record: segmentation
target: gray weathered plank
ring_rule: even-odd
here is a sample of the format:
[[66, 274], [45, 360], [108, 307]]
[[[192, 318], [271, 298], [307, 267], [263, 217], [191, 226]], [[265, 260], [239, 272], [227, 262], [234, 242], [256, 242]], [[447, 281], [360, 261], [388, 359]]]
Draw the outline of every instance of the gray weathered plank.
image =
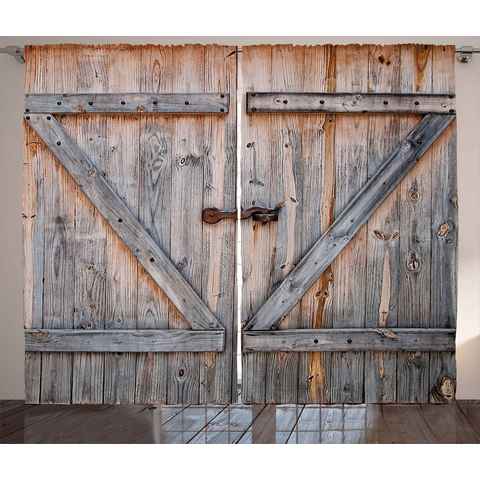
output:
[[[409, 328], [429, 327], [431, 311], [430, 307], [431, 289], [431, 186], [432, 148], [399, 185], [399, 259], [400, 269], [399, 282], [398, 327]], [[397, 353], [397, 402], [423, 403], [428, 401], [428, 383], [429, 353]], [[432, 92], [432, 47], [427, 45], [401, 45], [401, 89], [405, 92]], [[419, 115], [403, 115], [400, 121], [400, 136], [405, 135], [418, 121]]]
[[[171, 247], [170, 257], [181, 271], [184, 277], [198, 294], [202, 294], [202, 266], [205, 261], [201, 247], [203, 228], [201, 220], [204, 185], [204, 168], [205, 158], [208, 153], [204, 145], [204, 117], [181, 115], [172, 119], [172, 153], [173, 157], [171, 198], [172, 206], [170, 222]], [[187, 403], [198, 404], [200, 400], [200, 357], [191, 353], [175, 353], [168, 356], [168, 388], [167, 399], [168, 403]], [[181, 89], [188, 92], [204, 90], [205, 80], [205, 47], [188, 45], [183, 47], [174, 47], [173, 89], [177, 91]], [[185, 321], [176, 311], [169, 311], [169, 328], [186, 328]]]
[[[273, 154], [269, 139], [271, 134], [270, 115], [247, 116], [242, 124], [242, 147], [241, 178], [242, 190], [241, 207], [245, 210], [255, 205], [270, 206], [270, 194], [274, 180], [271, 174], [270, 164]], [[275, 237], [276, 227], [272, 223], [264, 225], [245, 221], [241, 223], [242, 253], [242, 306], [241, 313], [243, 326], [268, 297], [271, 286], [270, 274], [272, 257], [272, 247]], [[243, 47], [238, 59], [244, 90], [272, 90], [272, 46]], [[242, 400], [246, 403], [265, 403], [265, 398], [267, 357], [267, 353], [243, 353], [242, 358]], [[242, 103], [241, 112], [244, 112], [246, 98], [242, 91], [241, 99]]]
[[[44, 204], [45, 234], [44, 241], [43, 316], [43, 328], [74, 328], [74, 303], [75, 281], [74, 271], [75, 255], [75, 198], [72, 194], [77, 190], [74, 181], [56, 160], [54, 156], [49, 154], [44, 156], [44, 185], [45, 199]], [[70, 403], [72, 390], [72, 356], [64, 353], [43, 353], [42, 358], [41, 395], [41, 403]], [[69, 73], [73, 67], [71, 57], [64, 50], [56, 51], [55, 45], [44, 48], [36, 48], [38, 75], [46, 77], [42, 91], [60, 92], [67, 88], [71, 79]], [[62, 128], [76, 130], [77, 118], [69, 117], [60, 120]], [[39, 148], [45, 149], [43, 143]], [[52, 71], [57, 72], [53, 76]]]
[[[270, 132], [259, 141], [258, 148], [265, 148], [268, 144], [270, 155], [268, 167], [271, 175], [270, 196], [270, 205], [284, 204], [278, 215], [278, 221], [272, 230], [274, 236], [270, 245], [271, 251], [271, 262], [269, 274], [270, 285], [268, 295], [282, 282], [302, 256], [303, 209], [304, 177], [304, 154], [303, 149], [304, 117], [300, 115], [272, 116], [268, 124]], [[268, 353], [265, 379], [266, 403], [298, 403], [298, 365], [299, 355], [295, 353], [287, 355], [283, 352]], [[286, 91], [302, 88], [305, 76], [304, 61], [304, 46], [279, 45], [272, 48], [272, 88]], [[279, 324], [279, 329], [301, 328], [300, 317], [300, 305], [296, 305]]]
[[[396, 328], [397, 320], [399, 273], [399, 194], [397, 189], [383, 203], [372, 216], [367, 225], [367, 229], [366, 300], [365, 327]], [[396, 352], [368, 352], [365, 356], [365, 403], [383, 403], [394, 402], [396, 398]], [[383, 45], [369, 47], [369, 91], [378, 92], [394, 92], [400, 90], [400, 45]], [[368, 132], [368, 177], [374, 175], [389, 152], [393, 150], [400, 140], [399, 129], [401, 116], [397, 114], [386, 114], [384, 115], [371, 115]]]
[[[74, 329], [105, 329], [107, 261], [106, 255], [107, 227], [102, 216], [80, 190], [76, 188], [76, 195], [75, 214], [75, 282]], [[72, 378], [72, 404], [103, 404], [104, 370], [105, 355], [100, 353], [73, 353]], [[108, 57], [103, 50], [97, 50], [92, 55], [85, 46], [75, 57], [77, 63], [70, 77], [69, 84], [64, 86], [64, 91], [95, 92], [105, 91], [108, 87], [108, 79], [103, 75], [98, 73], [107, 70]], [[97, 168], [104, 170], [109, 148], [106, 116], [92, 115], [77, 116], [77, 130], [72, 133], [80, 148], [89, 156], [96, 159]]]
[[333, 224], [298, 264], [247, 324], [245, 328], [255, 330], [266, 330], [275, 328], [282, 317], [291, 310], [307, 290], [325, 269], [333, 261], [382, 202], [394, 189], [411, 169], [416, 165], [417, 161], [454, 119], [454, 115], [428, 115], [421, 121], [397, 147], [374, 176], [360, 190], [337, 218]]
[[[334, 221], [335, 191], [335, 119], [333, 115], [323, 115], [313, 114], [308, 116], [300, 115], [304, 120], [302, 136], [303, 167], [303, 186], [301, 211], [303, 223], [301, 232], [302, 252], [307, 252]], [[298, 391], [298, 403], [325, 403], [329, 402], [330, 380], [331, 353], [317, 352], [306, 352], [299, 355]], [[301, 328], [330, 328], [332, 317], [326, 314], [332, 299], [333, 275], [329, 266], [303, 297], [301, 301]], [[304, 89], [308, 91], [313, 89], [333, 91], [336, 83], [335, 70], [335, 47], [330, 45], [305, 48], [305, 69], [307, 73], [304, 78]]]
[[279, 112], [310, 112], [333, 113], [373, 113], [377, 112], [386, 113], [417, 113], [421, 114], [434, 113], [455, 113], [455, 96], [448, 94], [441, 95], [425, 94], [393, 94], [389, 92], [381, 93], [335, 93], [325, 92], [319, 93], [313, 92], [303, 93], [247, 92], [247, 113], [262, 112], [270, 113]]
[[224, 330], [191, 330], [171, 329], [157, 330], [153, 329], [143, 330], [112, 330], [46, 329], [25, 330], [25, 345], [26, 351], [37, 352], [202, 352], [209, 351], [222, 352], [224, 347]]
[[79, 186], [124, 242], [152, 277], [167, 294], [179, 310], [191, 324], [193, 328], [201, 329], [214, 328], [222, 328], [217, 320], [177, 269], [173, 263], [157, 244], [105, 179], [103, 174], [70, 137], [62, 126], [50, 115], [33, 114], [25, 116], [28, 122], [76, 181]]
[[[236, 226], [235, 222], [222, 222], [216, 225], [203, 225], [202, 232], [202, 297], [215, 316], [220, 319], [225, 329], [225, 350], [221, 353], [205, 353], [200, 356], [200, 403], [230, 403], [236, 394], [236, 339], [237, 325], [234, 305], [237, 292], [235, 285], [235, 242]], [[229, 91], [232, 102], [228, 115], [224, 116], [212, 115], [203, 118], [205, 151], [210, 152], [204, 157], [203, 172], [203, 207], [220, 207], [224, 209], [236, 208], [236, 137], [237, 119], [236, 102], [237, 54], [236, 47], [211, 45], [205, 48], [205, 91]]]
[[[458, 233], [457, 164], [456, 125], [452, 124], [447, 130], [440, 141], [432, 148], [432, 167], [431, 171], [432, 201], [431, 248], [431, 305], [430, 328], [452, 328], [456, 327], [457, 301], [457, 251]], [[430, 383], [430, 401], [434, 403], [449, 401], [454, 398], [456, 376], [455, 353], [431, 353], [429, 371]], [[433, 91], [447, 92], [453, 94], [455, 90], [455, 46], [433, 46]]]
[[[49, 154], [45, 148], [39, 148], [40, 140], [31, 129], [25, 129], [25, 147], [23, 209], [22, 215], [23, 221], [24, 261], [24, 328], [43, 328], [43, 282], [44, 260], [44, 181], [43, 166], [45, 159]], [[39, 403], [40, 399], [41, 354], [25, 352], [25, 401], [30, 404]], [[31, 75], [31, 69], [29, 68], [26, 75], [28, 81]]]
[[301, 329], [262, 331], [245, 331], [243, 335], [243, 351], [248, 352], [297, 352], [301, 351], [316, 352], [395, 352], [399, 351], [408, 352], [451, 352], [455, 350], [455, 329], [398, 329], [366, 328], [346, 329]]
[[[342, 253], [331, 262], [332, 280], [332, 299], [327, 315], [331, 316], [332, 328], [360, 328], [365, 326], [366, 298], [366, 258], [367, 228], [362, 226], [351, 239]], [[368, 137], [369, 117], [361, 114], [335, 115], [335, 192], [334, 215], [336, 220], [368, 180]], [[363, 390], [358, 379], [363, 377], [365, 354], [358, 352], [336, 352], [332, 354], [331, 375], [331, 403], [358, 403], [363, 401]], [[336, 46], [336, 91], [365, 92], [368, 87], [368, 47], [359, 45]]]
[[229, 93], [94, 93], [76, 94], [65, 93], [63, 94], [26, 94], [25, 99], [25, 113], [60, 113], [64, 114], [93, 113], [178, 113], [188, 114], [211, 113], [227, 113], [229, 108]]
[[[174, 207], [171, 202], [171, 181], [174, 158], [172, 152], [172, 132], [171, 119], [165, 116], [153, 116], [147, 115], [142, 117], [140, 136], [139, 167], [139, 219], [162, 249], [169, 255], [170, 249], [171, 212]], [[168, 354], [148, 352], [137, 354], [135, 402], [140, 404], [160, 402], [167, 403], [167, 372]], [[162, 329], [168, 328], [169, 310], [175, 310], [174, 306], [165, 294], [155, 283], [147, 272], [141, 266], [138, 270], [137, 327], [143, 329], [149, 328]], [[172, 90], [172, 77], [169, 73], [173, 67], [172, 49], [152, 45], [144, 48], [141, 55], [141, 70], [140, 91], [168, 92]]]

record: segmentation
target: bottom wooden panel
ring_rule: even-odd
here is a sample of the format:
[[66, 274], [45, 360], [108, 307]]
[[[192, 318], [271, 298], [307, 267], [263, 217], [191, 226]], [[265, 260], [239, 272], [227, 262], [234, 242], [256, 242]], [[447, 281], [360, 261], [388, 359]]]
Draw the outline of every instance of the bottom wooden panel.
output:
[[391, 351], [408, 352], [455, 352], [455, 329], [372, 329], [305, 329], [265, 331], [244, 331], [243, 336], [243, 352], [298, 352], [302, 351], [341, 352]]
[[144, 330], [88, 330], [54, 329], [25, 330], [25, 348], [27, 352], [220, 352], [224, 350], [225, 336], [223, 330], [186, 330], [182, 329]]

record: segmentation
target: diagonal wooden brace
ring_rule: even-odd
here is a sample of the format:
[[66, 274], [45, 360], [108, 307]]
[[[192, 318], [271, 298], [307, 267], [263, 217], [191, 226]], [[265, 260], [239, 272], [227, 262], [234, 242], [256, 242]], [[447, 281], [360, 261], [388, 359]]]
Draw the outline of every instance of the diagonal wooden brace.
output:
[[25, 116], [27, 122], [35, 131], [73, 178], [83, 192], [114, 230], [158, 285], [162, 289], [193, 328], [197, 330], [214, 329], [224, 329], [217, 319], [179, 271], [171, 260], [163, 251], [97, 168], [94, 162], [82, 151], [78, 145], [67, 133], [61, 124], [50, 114], [30, 114]]
[[331, 226], [313, 246], [250, 320], [245, 325], [244, 330], [275, 330], [283, 317], [287, 315], [319, 277], [340, 253], [369, 218], [414, 166], [418, 160], [456, 117], [452, 115], [431, 114], [425, 116], [396, 148], [384, 162], [378, 171], [349, 203]]

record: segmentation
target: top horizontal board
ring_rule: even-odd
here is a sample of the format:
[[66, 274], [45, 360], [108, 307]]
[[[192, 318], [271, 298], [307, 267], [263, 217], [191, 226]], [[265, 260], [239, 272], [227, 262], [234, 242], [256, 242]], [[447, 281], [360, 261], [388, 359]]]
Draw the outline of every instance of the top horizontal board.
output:
[[260, 112], [270, 113], [281, 112], [314, 112], [337, 113], [365, 113], [369, 112], [376, 113], [417, 113], [421, 114], [432, 113], [444, 113], [451, 114], [455, 113], [455, 96], [447, 94], [417, 94], [345, 93], [303, 93], [247, 92], [247, 112], [251, 113]]
[[219, 114], [228, 113], [229, 107], [229, 93], [181, 93], [163, 94], [145, 93], [103, 94], [45, 94], [25, 95], [25, 113], [32, 113], [148, 113], [215, 113]]

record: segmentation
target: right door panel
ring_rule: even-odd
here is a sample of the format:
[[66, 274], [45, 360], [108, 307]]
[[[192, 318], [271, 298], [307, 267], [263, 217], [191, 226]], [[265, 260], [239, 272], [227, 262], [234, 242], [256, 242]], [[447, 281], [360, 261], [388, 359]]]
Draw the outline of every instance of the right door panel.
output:
[[[421, 115], [407, 114], [244, 113], [242, 132], [242, 208], [282, 205], [277, 222], [242, 221], [242, 259], [243, 265], [242, 320], [245, 325], [382, 164], [383, 160], [420, 120]], [[279, 329], [401, 328], [456, 328], [456, 248], [457, 240], [456, 147], [456, 127], [454, 121], [361, 229], [303, 297], [279, 324]], [[455, 385], [454, 352], [300, 352], [256, 352], [243, 354], [243, 401], [249, 403], [370, 403], [447, 401], [452, 397]], [[400, 45], [293, 46], [245, 46], [238, 58], [243, 99], [248, 92], [435, 93], [454, 94], [454, 46]]]

